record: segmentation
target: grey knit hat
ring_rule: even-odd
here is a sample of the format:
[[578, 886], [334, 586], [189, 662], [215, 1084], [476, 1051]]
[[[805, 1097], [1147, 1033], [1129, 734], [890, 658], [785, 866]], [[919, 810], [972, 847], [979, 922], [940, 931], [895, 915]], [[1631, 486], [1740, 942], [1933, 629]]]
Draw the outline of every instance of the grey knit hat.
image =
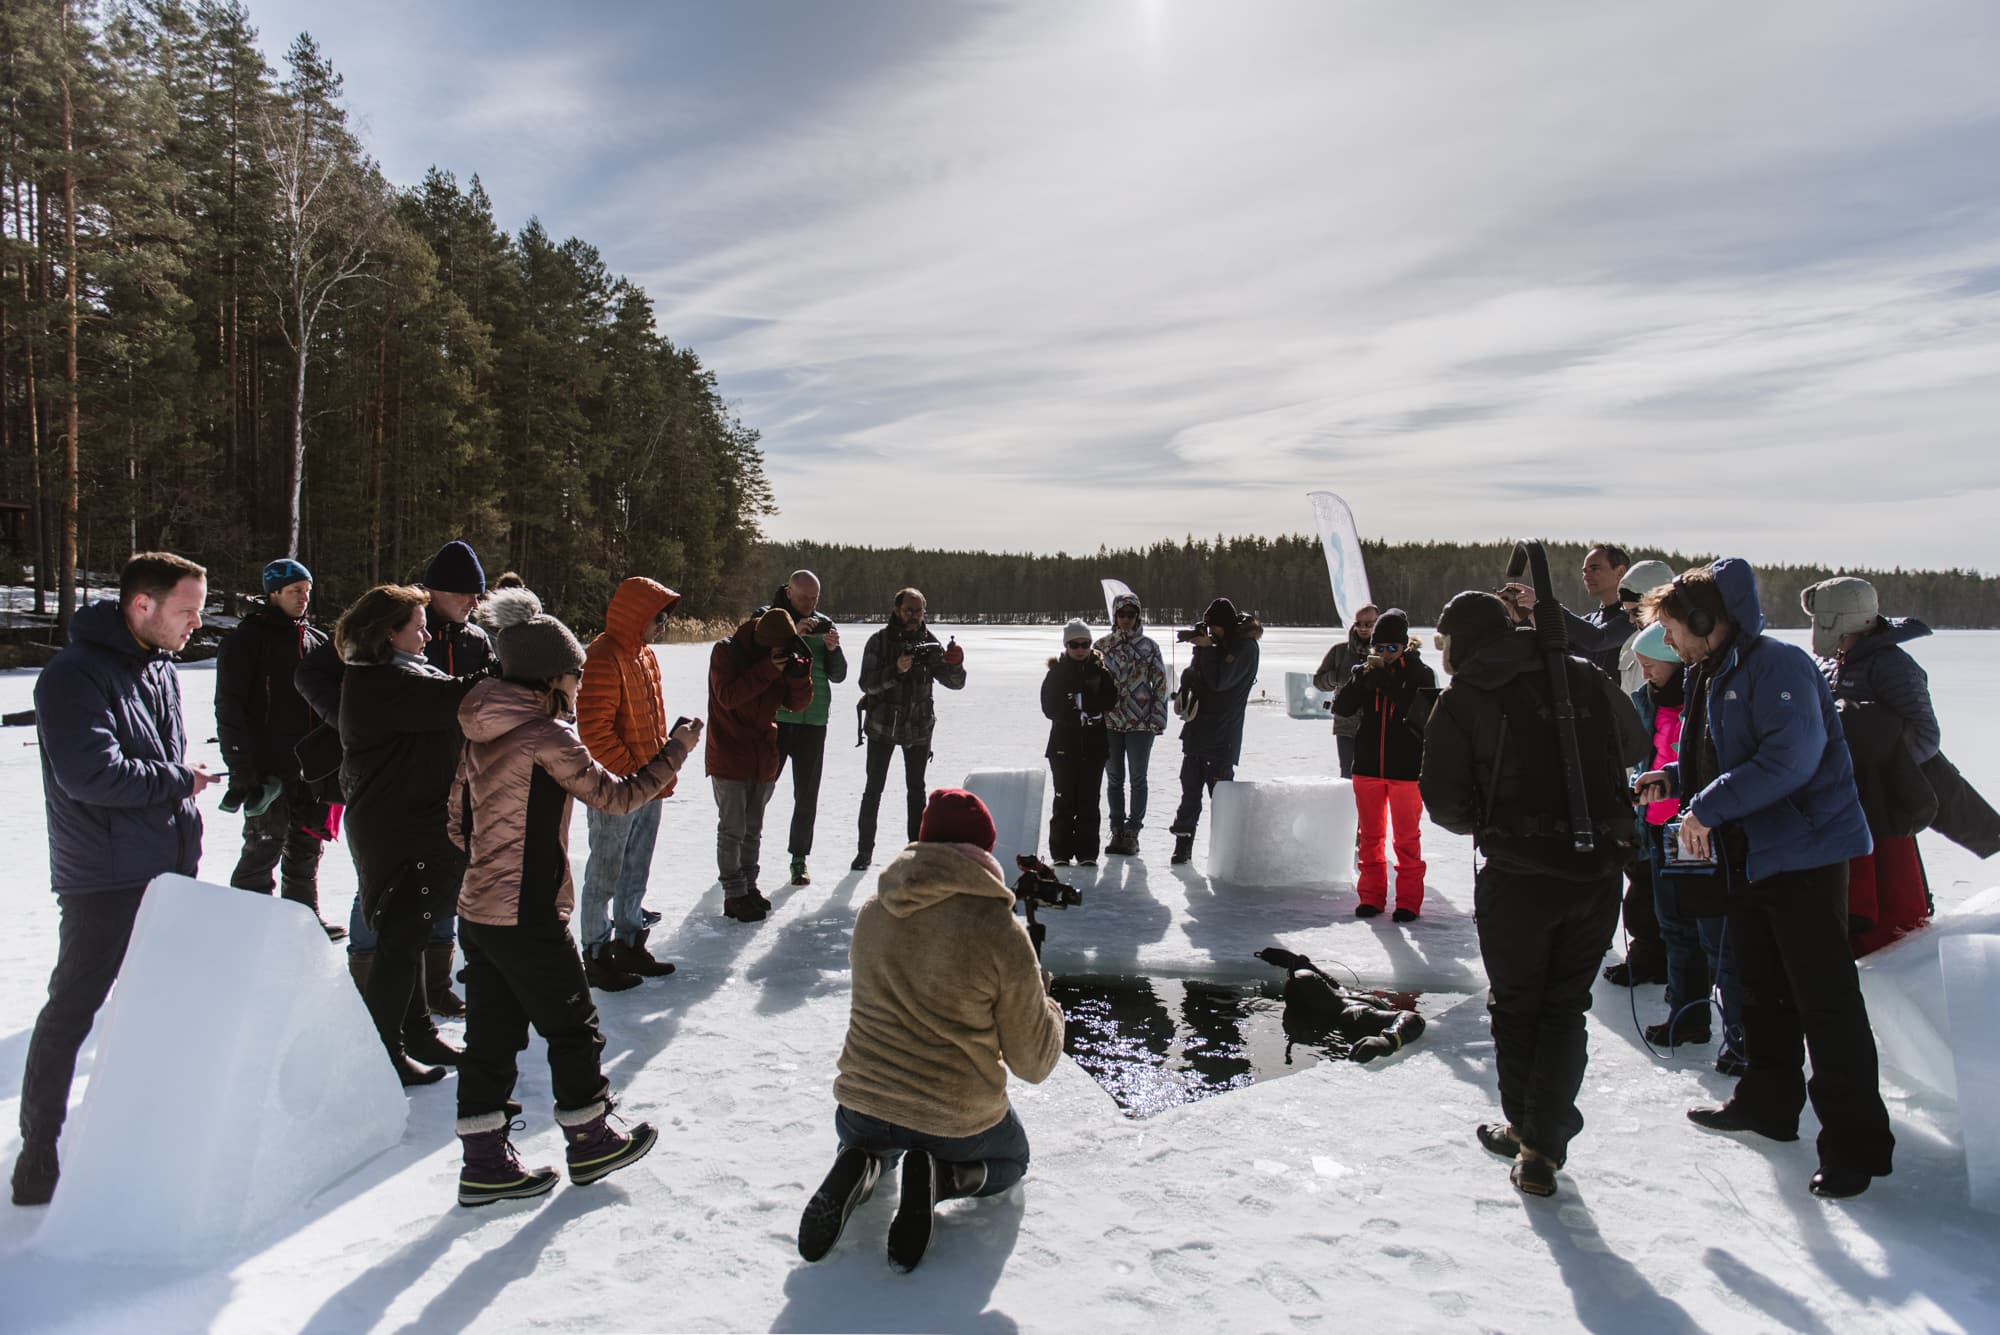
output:
[[1063, 637], [1065, 645], [1072, 641], [1080, 639], [1089, 640], [1093, 638], [1090, 628], [1087, 623], [1080, 618], [1072, 618], [1064, 628]]
[[1812, 650], [1817, 657], [1830, 659], [1839, 655], [1841, 638], [1848, 634], [1872, 630], [1877, 623], [1879, 612], [1877, 592], [1869, 581], [1856, 577], [1834, 577], [1808, 587], [1801, 595], [1802, 608], [1812, 617]]
[[514, 682], [539, 684], [581, 670], [585, 651], [571, 631], [559, 620], [544, 613], [537, 595], [524, 588], [501, 590], [488, 599], [482, 609], [481, 619], [495, 634], [495, 643], [503, 677]]
[[1632, 564], [1620, 580], [1620, 588], [1635, 593], [1642, 598], [1658, 586], [1672, 584], [1676, 573], [1666, 562], [1655, 559], [1647, 559]]

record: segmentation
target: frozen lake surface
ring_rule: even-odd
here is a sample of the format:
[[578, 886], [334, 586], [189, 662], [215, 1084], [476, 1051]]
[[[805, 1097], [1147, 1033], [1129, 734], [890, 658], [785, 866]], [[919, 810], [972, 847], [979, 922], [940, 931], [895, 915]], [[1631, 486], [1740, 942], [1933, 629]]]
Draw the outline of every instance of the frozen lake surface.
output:
[[[1484, 1010], [1475, 1000], [1444, 1009], [1410, 1050], [1363, 1068], [1328, 1064], [1133, 1121], [1073, 1062], [1013, 1096], [1035, 1144], [1024, 1186], [987, 1202], [954, 1202], [921, 1269], [894, 1276], [881, 1255], [894, 1191], [877, 1192], [829, 1259], [807, 1267], [792, 1246], [799, 1211], [833, 1154], [831, 1083], [846, 1019], [848, 930], [873, 876], [847, 871], [862, 775], [849, 685], [837, 688], [811, 887], [783, 886], [788, 779], [771, 807], [764, 861], [773, 917], [754, 928], [723, 921], [714, 876], [714, 803], [698, 770], [687, 773], [663, 820], [648, 903], [666, 915], [652, 944], [679, 972], [601, 1001], [608, 1068], [631, 1116], [663, 1127], [652, 1156], [599, 1186], [471, 1212], [454, 1207], [453, 1081], [413, 1092], [404, 1143], [356, 1172], [249, 1250], [176, 1270], [51, 1263], [28, 1247], [40, 1212], [0, 1206], [0, 1331], [450, 1332], [543, 1329], [1342, 1329], [1359, 1316], [1380, 1330], [1985, 1331], [2000, 1328], [1999, 1220], [1968, 1209], [1956, 1109], [1889, 1089], [1899, 1144], [1896, 1174], [1845, 1205], [1810, 1198], [1812, 1117], [1799, 1144], [1746, 1143], [1697, 1132], [1682, 1110], [1727, 1092], [1704, 1047], [1659, 1062], [1641, 1044], [1633, 1021], [1663, 1018], [1659, 988], [1598, 988], [1582, 1109], [1588, 1121], [1554, 1201], [1524, 1200], [1470, 1131], [1498, 1114]], [[1206, 825], [1192, 867], [1167, 866], [1179, 755], [1173, 728], [1154, 751], [1152, 808], [1141, 854], [1080, 875], [1086, 907], [1051, 917], [1050, 966], [1058, 973], [1260, 982], [1272, 975], [1250, 952], [1278, 943], [1373, 987], [1474, 995], [1484, 984], [1471, 926], [1471, 846], [1428, 826], [1426, 915], [1408, 927], [1353, 920], [1351, 891], [1230, 887], [1205, 877]], [[12, 851], [0, 964], [0, 1156], [11, 1167], [22, 1058], [55, 949], [37, 755], [30, 730], [0, 731], [0, 843]], [[941, 693], [932, 787], [973, 770], [1043, 765], [1037, 687], [1060, 630], [938, 626], [967, 646], [968, 689]], [[1944, 632], [1913, 647], [1931, 673], [1948, 752], [1979, 788], [2000, 798], [2000, 731], [1987, 712], [2000, 689], [2000, 632]], [[1335, 768], [1328, 724], [1286, 716], [1283, 672], [1313, 670], [1336, 630], [1270, 630], [1240, 771], [1245, 777], [1324, 776]], [[522, 1056], [523, 1158], [559, 1162], [540, 1041]], [[1943, 911], [2000, 880], [2000, 871], [1927, 834], [1923, 848]], [[705, 714], [706, 645], [660, 649], [670, 713]], [[195, 755], [214, 761], [211, 667], [182, 672]], [[240, 823], [208, 804], [203, 877], [226, 881], [240, 845]], [[355, 880], [343, 848], [323, 863], [325, 914], [344, 919]], [[33, 673], [0, 673], [0, 711], [29, 707]], [[878, 863], [892, 849], [900, 802], [890, 794]], [[578, 813], [571, 858], [580, 874], [587, 836]], [[853, 663], [871, 626], [845, 632]]]

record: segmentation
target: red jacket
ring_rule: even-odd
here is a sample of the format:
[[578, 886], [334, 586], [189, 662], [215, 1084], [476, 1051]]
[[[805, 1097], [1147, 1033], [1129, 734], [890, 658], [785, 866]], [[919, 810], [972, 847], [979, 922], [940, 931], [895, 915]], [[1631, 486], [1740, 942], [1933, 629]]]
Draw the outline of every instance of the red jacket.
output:
[[709, 777], [726, 780], [765, 783], [775, 782], [780, 769], [776, 715], [781, 708], [802, 711], [812, 699], [811, 674], [786, 678], [768, 651], [754, 644], [755, 618], [741, 624], [730, 639], [719, 642], [712, 651], [709, 678], [709, 715], [706, 733], [705, 768]]

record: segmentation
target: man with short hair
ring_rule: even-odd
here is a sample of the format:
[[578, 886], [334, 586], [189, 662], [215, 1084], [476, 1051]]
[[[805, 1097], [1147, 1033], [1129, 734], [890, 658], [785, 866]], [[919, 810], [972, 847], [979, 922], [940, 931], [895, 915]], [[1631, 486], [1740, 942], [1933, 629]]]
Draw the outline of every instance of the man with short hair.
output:
[[78, 1052], [120, 970], [145, 888], [161, 873], [196, 874], [203, 826], [194, 797], [218, 778], [187, 760], [180, 690], [172, 659], [200, 625], [208, 588], [203, 567], [171, 553], [149, 552], [133, 556], [122, 572], [118, 602], [98, 601], [77, 612], [70, 625], [70, 643], [45, 667], [34, 688], [53, 886], [61, 911], [58, 952], [45, 1003], [29, 1038], [19, 1112], [23, 1146], [11, 1180], [15, 1205], [46, 1204], [59, 1177], [57, 1150]]
[[[1602, 542], [1589, 548], [1580, 573], [1585, 593], [1598, 604], [1583, 615], [1565, 610], [1570, 652], [1590, 661], [1616, 680], [1620, 677], [1620, 651], [1638, 628], [1632, 612], [1636, 600], [1624, 600], [1620, 588], [1631, 563], [1625, 548]], [[1533, 589], [1528, 585], [1516, 583], [1506, 586], [1505, 596], [1523, 610], [1531, 613], [1537, 600]]]
[[[270, 894], [276, 870], [282, 897], [319, 912], [316, 876], [328, 830], [328, 805], [316, 798], [301, 776], [295, 746], [322, 720], [295, 688], [294, 679], [299, 662], [328, 638], [307, 619], [314, 585], [310, 570], [294, 559], [280, 558], [266, 565], [260, 578], [266, 595], [222, 641], [217, 657], [215, 706], [218, 735], [229, 774], [223, 809], [244, 811], [244, 849], [229, 884], [255, 893]], [[321, 922], [331, 940], [346, 938], [345, 928]]]
[[794, 803], [789, 833], [790, 878], [792, 885], [809, 885], [806, 861], [812, 850], [831, 699], [830, 684], [844, 682], [848, 669], [837, 626], [817, 610], [821, 595], [821, 583], [813, 571], [800, 569], [774, 594], [771, 606], [784, 608], [793, 616], [799, 635], [811, 653], [812, 701], [802, 710], [781, 709], [778, 715], [780, 765], [791, 763]]
[[926, 774], [935, 722], [934, 685], [960, 691], [967, 682], [963, 649], [954, 642], [940, 646], [924, 621], [928, 604], [921, 590], [908, 586], [896, 593], [889, 622], [866, 643], [858, 679], [867, 749], [865, 785], [858, 818], [858, 849], [850, 869], [865, 871], [872, 860], [880, 804], [892, 756], [899, 747], [904, 755], [908, 838], [916, 839], [925, 803]]
[[[1353, 667], [1367, 659], [1379, 611], [1373, 603], [1355, 609], [1343, 639], [1329, 648], [1313, 677], [1314, 688], [1331, 696], [1349, 681]], [[1352, 777], [1357, 755], [1357, 740], [1361, 727], [1360, 714], [1345, 716], [1334, 713], [1332, 728], [1335, 737], [1340, 778], [1347, 779]]]

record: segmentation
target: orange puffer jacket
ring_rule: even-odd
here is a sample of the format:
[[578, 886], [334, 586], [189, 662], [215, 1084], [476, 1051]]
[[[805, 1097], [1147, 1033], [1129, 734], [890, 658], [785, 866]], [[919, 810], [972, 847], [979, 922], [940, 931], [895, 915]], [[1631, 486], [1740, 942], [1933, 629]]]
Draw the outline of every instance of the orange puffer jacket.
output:
[[458, 718], [466, 740], [453, 789], [449, 826], [451, 838], [470, 858], [459, 895], [458, 915], [474, 923], [501, 927], [570, 917], [575, 899], [567, 846], [573, 797], [596, 809], [626, 815], [654, 799], [686, 758], [685, 748], [674, 742], [630, 777], [617, 777], [595, 762], [571, 723], [548, 715], [543, 696], [528, 686], [491, 678], [476, 685], [459, 706]]
[[[650, 761], [666, 743], [669, 729], [657, 659], [648, 644], [649, 629], [656, 616], [678, 603], [681, 595], [651, 579], [634, 576], [623, 581], [610, 600], [604, 632], [593, 639], [586, 653], [583, 680], [576, 706], [578, 732], [594, 760], [615, 775], [630, 776]], [[671, 794], [675, 785], [671, 780], [661, 795]]]

